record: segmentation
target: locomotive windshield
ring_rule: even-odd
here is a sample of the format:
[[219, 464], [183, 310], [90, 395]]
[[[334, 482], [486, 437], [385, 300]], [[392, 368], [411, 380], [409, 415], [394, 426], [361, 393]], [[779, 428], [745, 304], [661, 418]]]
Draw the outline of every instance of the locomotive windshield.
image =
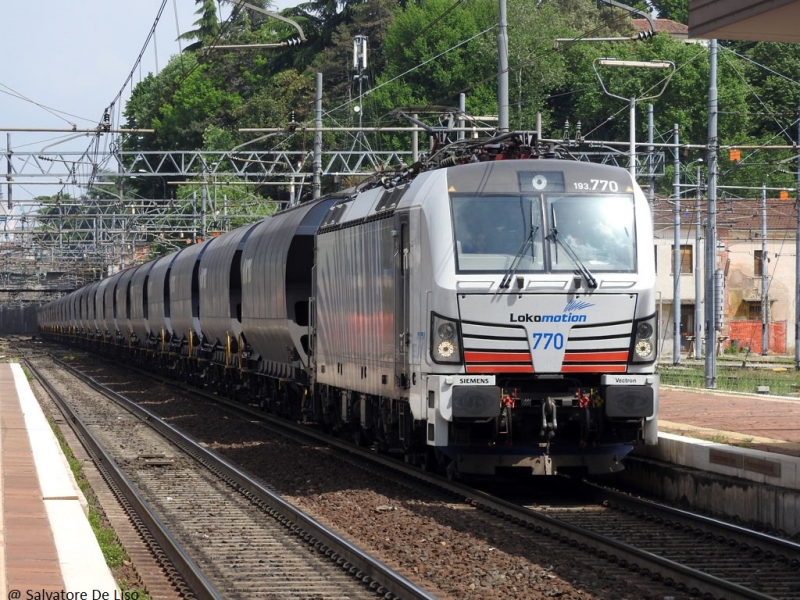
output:
[[[546, 211], [549, 218], [548, 229], [548, 239], [552, 240], [554, 231], [558, 237], [590, 271], [634, 271], [636, 266], [633, 196], [565, 196], [545, 196]], [[575, 260], [555, 242], [549, 245], [550, 255], [550, 267], [552, 271], [573, 271], [577, 266]]]
[[542, 223], [541, 205], [538, 197], [506, 195], [478, 196], [452, 195], [458, 268], [462, 272], [493, 272], [506, 271], [517, 260], [517, 271], [540, 271], [544, 270], [543, 242], [544, 230]]
[[629, 195], [578, 195], [560, 194], [530, 195], [469, 195], [453, 194], [451, 198], [453, 211], [457, 266], [458, 272], [506, 272], [516, 260], [515, 272], [559, 272], [587, 268], [591, 271], [633, 272], [636, 268], [636, 247], [633, 197]]

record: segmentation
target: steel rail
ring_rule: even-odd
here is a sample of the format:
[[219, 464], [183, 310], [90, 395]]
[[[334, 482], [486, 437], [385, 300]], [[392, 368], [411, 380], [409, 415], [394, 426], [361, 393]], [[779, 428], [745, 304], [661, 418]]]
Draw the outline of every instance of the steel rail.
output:
[[306, 426], [296, 424], [185, 384], [181, 384], [152, 373], [145, 373], [151, 377], [181, 387], [190, 392], [223, 404], [236, 411], [245, 413], [350, 454], [366, 458], [379, 465], [384, 474], [389, 470], [397, 471], [462, 499], [474, 507], [565, 543], [584, 545], [610, 561], [622, 565], [637, 565], [643, 572], [646, 568], [652, 573], [658, 573], [678, 586], [704, 596], [728, 600], [774, 600], [773, 597], [703, 572], [647, 551], [496, 497], [471, 487], [419, 469], [396, 460], [378, 455], [371, 451], [360, 449], [347, 442], [317, 433]]
[[661, 513], [665, 519], [671, 519], [696, 528], [707, 527], [722, 530], [727, 537], [741, 544], [754, 547], [766, 552], [770, 552], [777, 556], [794, 557], [789, 559], [800, 565], [800, 543], [780, 538], [703, 515], [692, 513], [679, 508], [672, 507], [604, 488], [592, 482], [582, 482], [587, 486], [594, 490], [602, 500], [608, 499], [613, 502], [650, 513]]
[[202, 446], [189, 436], [164, 421], [154, 413], [104, 386], [91, 377], [82, 373], [55, 357], [50, 357], [60, 366], [96, 390], [128, 410], [162, 435], [205, 464], [208, 468], [221, 474], [246, 494], [268, 506], [279, 515], [284, 522], [293, 524], [291, 529], [300, 529], [304, 533], [316, 539], [324, 553], [339, 563], [348, 562], [363, 574], [362, 581], [382, 593], [389, 592], [396, 598], [407, 600], [438, 600], [431, 594], [328, 528], [262, 485], [226, 459]]
[[[353, 455], [365, 457], [381, 466], [381, 471], [395, 470], [462, 499], [475, 507], [565, 543], [585, 545], [599, 555], [605, 555], [612, 563], [636, 565], [643, 571], [646, 567], [652, 573], [660, 573], [664, 580], [671, 580], [675, 585], [708, 597], [729, 600], [774, 600], [773, 597], [695, 569], [650, 552], [532, 510], [438, 475], [423, 472], [417, 467], [409, 466], [395, 459], [380, 456], [371, 451], [359, 449], [350, 443], [319, 434], [305, 426], [293, 423], [186, 385], [179, 384], [187, 390], [222, 403], [234, 409], [254, 416]], [[159, 375], [147, 374], [160, 380]]]
[[654, 567], [678, 585], [697, 590], [699, 594], [727, 600], [774, 600], [772, 597], [681, 564], [671, 560], [602, 535], [556, 519], [457, 482], [448, 480], [438, 475], [422, 472], [419, 468], [360, 449], [347, 442], [319, 434], [305, 426], [295, 424], [188, 386], [183, 386], [185, 389], [259, 418], [351, 454], [366, 458], [380, 465], [384, 473], [389, 469], [397, 471], [465, 500], [475, 507], [567, 543], [577, 542], [608, 556], [610, 561], [645, 567]]
[[65, 399], [27, 358], [23, 358], [25, 365], [53, 399], [73, 429], [84, 441], [115, 484], [122, 492], [150, 534], [154, 538], [196, 597], [200, 600], [220, 600], [224, 598], [205, 577], [198, 566], [169, 532], [161, 521], [85, 424]]

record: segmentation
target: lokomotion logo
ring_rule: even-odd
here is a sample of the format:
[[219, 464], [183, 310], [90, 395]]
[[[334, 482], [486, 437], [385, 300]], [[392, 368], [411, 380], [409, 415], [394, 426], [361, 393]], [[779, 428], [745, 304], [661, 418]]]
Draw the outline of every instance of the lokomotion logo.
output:
[[565, 306], [561, 314], [555, 314], [533, 315], [528, 313], [520, 315], [510, 313], [510, 322], [526, 322], [567, 323], [581, 323], [587, 321], [587, 315], [574, 313], [595, 305], [592, 303], [575, 300], [570, 300]]

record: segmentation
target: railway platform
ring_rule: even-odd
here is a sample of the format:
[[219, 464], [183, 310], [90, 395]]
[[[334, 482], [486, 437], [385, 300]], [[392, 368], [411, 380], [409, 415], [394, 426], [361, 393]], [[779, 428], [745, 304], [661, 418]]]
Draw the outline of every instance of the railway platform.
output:
[[750, 395], [712, 390], [683, 389], [663, 386], [660, 393], [659, 424], [659, 446], [646, 448], [637, 453], [667, 462], [751, 481], [800, 491], [800, 399], [754, 394]]
[[85, 498], [77, 485], [64, 455], [41, 409], [19, 364], [0, 363], [0, 514], [2, 518], [0, 529], [0, 597], [15, 600], [42, 600], [49, 598], [80, 600], [109, 600], [120, 597], [120, 593], [88, 521]]
[[659, 424], [659, 442], [657, 446], [637, 447], [626, 461], [625, 470], [619, 474], [621, 482], [630, 487], [697, 510], [704, 510], [738, 519], [745, 524], [758, 524], [800, 540], [800, 399], [762, 395], [678, 388], [662, 386], [660, 393]]

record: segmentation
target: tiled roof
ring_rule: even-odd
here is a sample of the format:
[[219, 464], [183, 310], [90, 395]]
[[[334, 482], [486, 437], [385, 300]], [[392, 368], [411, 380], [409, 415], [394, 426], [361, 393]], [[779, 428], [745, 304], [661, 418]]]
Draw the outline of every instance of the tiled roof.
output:
[[[718, 229], [732, 232], [754, 231], [761, 232], [761, 198], [723, 198], [717, 200], [716, 206], [717, 224]], [[768, 198], [766, 203], [767, 227], [768, 231], [795, 231], [797, 226], [797, 204], [793, 198], [782, 200], [775, 198]], [[669, 198], [657, 197], [653, 203], [654, 225], [660, 229], [674, 226], [674, 202]], [[694, 198], [684, 198], [681, 202], [681, 222], [685, 227], [695, 223], [695, 208], [696, 202]], [[700, 201], [700, 211], [701, 222], [705, 222], [707, 211], [707, 199], [703, 197]]]
[[[688, 26], [672, 20], [666, 19], [654, 19], [657, 32], [665, 32], [675, 36], [679, 36], [688, 37]], [[638, 31], [646, 31], [650, 30], [650, 22], [646, 19], [631, 19]]]

